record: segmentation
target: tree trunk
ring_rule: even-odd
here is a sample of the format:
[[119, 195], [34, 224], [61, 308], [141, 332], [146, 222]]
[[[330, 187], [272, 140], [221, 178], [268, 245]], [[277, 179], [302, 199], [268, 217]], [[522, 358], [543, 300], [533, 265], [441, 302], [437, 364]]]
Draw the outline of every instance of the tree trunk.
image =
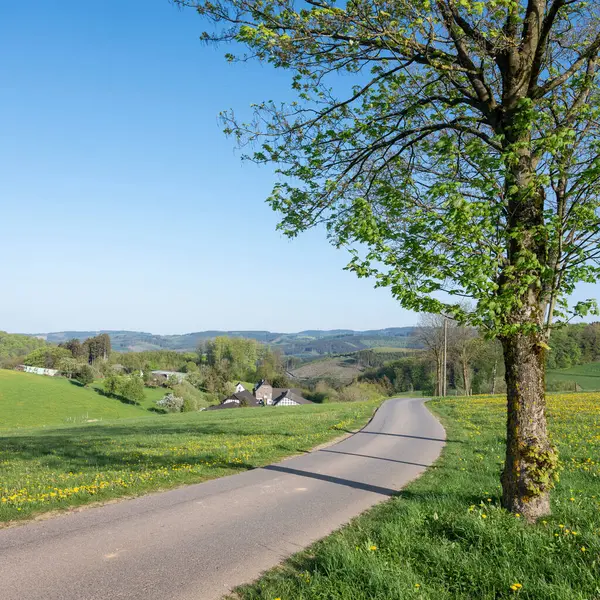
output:
[[507, 388], [507, 440], [505, 465], [502, 476], [503, 506], [514, 513], [518, 513], [531, 522], [550, 513], [549, 491], [552, 487], [557, 460], [557, 454], [549, 441], [547, 429], [545, 391], [545, 351], [538, 334], [516, 334], [502, 339], [506, 372], [505, 376]]
[[470, 397], [470, 385], [469, 366], [467, 361], [463, 358], [462, 362], [463, 380], [464, 385], [465, 389], [465, 395]]

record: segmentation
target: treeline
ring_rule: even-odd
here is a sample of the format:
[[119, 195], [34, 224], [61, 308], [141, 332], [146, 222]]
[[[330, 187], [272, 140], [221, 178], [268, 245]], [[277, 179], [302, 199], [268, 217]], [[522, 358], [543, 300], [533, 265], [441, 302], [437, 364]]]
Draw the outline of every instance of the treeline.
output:
[[[446, 393], [465, 395], [503, 392], [505, 388], [502, 349], [499, 340], [487, 340], [474, 329], [460, 326], [450, 321], [444, 326], [444, 317], [424, 315], [416, 334], [424, 347], [423, 351], [368, 369], [358, 380], [380, 384], [391, 394], [418, 390], [430, 395], [443, 395], [444, 367], [446, 372]], [[547, 369], [567, 368], [600, 360], [600, 323], [566, 325], [553, 331], [547, 356]], [[554, 382], [547, 389], [553, 389]]]
[[589, 324], [573, 324], [554, 330], [550, 340], [550, 349], [547, 355], [547, 368], [553, 369], [568, 368], [579, 365], [600, 361], [600, 321]]
[[23, 357], [40, 347], [47, 346], [44, 340], [24, 335], [16, 334], [10, 334], [0, 330], [0, 368], [12, 368], [18, 364], [22, 363]]

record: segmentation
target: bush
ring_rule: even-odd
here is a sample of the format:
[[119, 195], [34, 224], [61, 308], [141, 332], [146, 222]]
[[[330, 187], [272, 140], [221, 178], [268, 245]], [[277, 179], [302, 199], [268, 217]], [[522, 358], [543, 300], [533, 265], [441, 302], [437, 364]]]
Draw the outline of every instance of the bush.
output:
[[381, 386], [373, 383], [355, 382], [341, 390], [339, 394], [339, 402], [355, 402], [373, 400], [387, 396]]
[[197, 364], [194, 362], [191, 361], [187, 362], [183, 370], [187, 373], [197, 373], [199, 372], [199, 368]]
[[190, 372], [186, 378], [186, 381], [195, 388], [200, 389], [204, 388], [204, 376], [199, 372]]
[[172, 387], [174, 395], [183, 399], [184, 401], [183, 412], [191, 412], [199, 410], [208, 406], [208, 402], [205, 394], [196, 389], [192, 384], [185, 380]]
[[85, 363], [81, 361], [71, 357], [68, 357], [61, 359], [57, 366], [62, 375], [70, 378], [74, 377], [76, 373], [80, 370]]
[[167, 412], [172, 413], [182, 412], [185, 403], [184, 398], [178, 397], [171, 393], [169, 393], [160, 400], [156, 401], [156, 405]]
[[90, 365], [86, 364], [81, 364], [77, 370], [73, 374], [73, 378], [84, 386], [91, 384], [95, 379], [95, 375], [94, 371]]
[[339, 396], [338, 391], [321, 379], [316, 384], [313, 391], [305, 392], [304, 396], [311, 401], [318, 403], [326, 403], [339, 401]]
[[123, 380], [120, 391], [120, 395], [127, 400], [137, 404], [144, 400], [145, 396], [144, 387], [142, 378], [137, 375], [130, 375], [132, 376], [122, 377]]
[[186, 398], [183, 403], [182, 412], [195, 412], [199, 410], [200, 408], [198, 400], [197, 400], [193, 398]]
[[137, 404], [144, 400], [145, 396], [143, 381], [138, 375], [119, 376], [114, 374], [110, 374], [105, 379], [103, 385], [105, 393], [108, 395], [114, 396], [131, 403]]

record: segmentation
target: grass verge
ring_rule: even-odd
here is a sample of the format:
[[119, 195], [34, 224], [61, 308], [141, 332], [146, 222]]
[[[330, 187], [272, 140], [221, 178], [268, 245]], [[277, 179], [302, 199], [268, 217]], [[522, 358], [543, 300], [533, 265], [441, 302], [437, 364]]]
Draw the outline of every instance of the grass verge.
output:
[[262, 466], [284, 457], [305, 451], [340, 436], [341, 430], [359, 428], [365, 424], [381, 401], [361, 403], [333, 404], [278, 408], [262, 408], [167, 415], [63, 427], [24, 429], [0, 432], [0, 522], [26, 518], [43, 512], [152, 491], [206, 480]]
[[442, 419], [449, 440], [439, 461], [419, 479], [408, 486], [401, 495], [369, 511], [345, 527], [271, 571], [253, 584], [238, 589], [236, 597], [245, 600], [377, 600], [412, 599], [445, 600], [453, 599], [494, 600], [513, 598], [532, 600], [600, 600], [600, 394], [573, 394], [549, 396], [549, 414], [552, 434], [562, 456], [562, 477], [552, 498], [553, 516], [531, 526], [500, 508], [499, 476], [504, 452], [505, 401], [500, 398], [454, 398], [430, 402], [429, 407]]

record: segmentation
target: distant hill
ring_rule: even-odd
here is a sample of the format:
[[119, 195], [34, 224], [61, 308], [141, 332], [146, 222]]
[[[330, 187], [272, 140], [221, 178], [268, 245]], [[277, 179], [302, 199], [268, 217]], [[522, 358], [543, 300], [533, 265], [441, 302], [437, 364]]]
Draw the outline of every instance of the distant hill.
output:
[[283, 354], [305, 357], [347, 353], [374, 347], [405, 348], [420, 347], [414, 336], [414, 327], [399, 327], [379, 330], [358, 331], [348, 330], [308, 330], [295, 333], [282, 333], [252, 330], [244, 331], [223, 331], [213, 330], [176, 335], [157, 335], [149, 333], [123, 330], [113, 331], [106, 330], [94, 331], [67, 331], [35, 334], [31, 336], [40, 338], [52, 343], [60, 343], [73, 338], [82, 340], [103, 333], [110, 335], [113, 350], [121, 352], [130, 352], [165, 349], [181, 351], [194, 351], [201, 342], [220, 336], [227, 336], [251, 338], [279, 349]]

